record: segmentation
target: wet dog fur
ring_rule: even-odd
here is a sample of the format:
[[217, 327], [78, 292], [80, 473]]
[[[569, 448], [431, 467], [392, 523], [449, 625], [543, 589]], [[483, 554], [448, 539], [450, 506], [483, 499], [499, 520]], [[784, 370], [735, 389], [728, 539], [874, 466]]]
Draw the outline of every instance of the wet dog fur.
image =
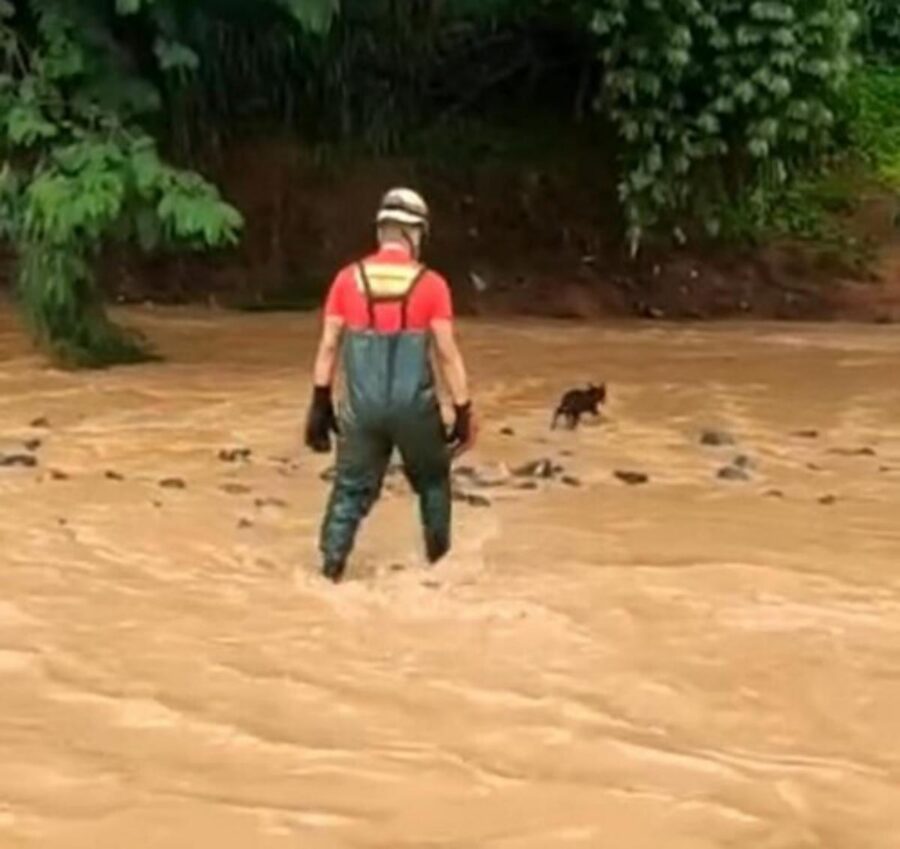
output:
[[596, 418], [600, 415], [600, 406], [605, 403], [607, 396], [606, 384], [602, 382], [599, 386], [591, 383], [586, 389], [573, 389], [566, 392], [562, 397], [554, 413], [550, 429], [555, 429], [560, 419], [564, 419], [569, 429], [575, 429], [580, 423], [581, 417], [589, 413]]

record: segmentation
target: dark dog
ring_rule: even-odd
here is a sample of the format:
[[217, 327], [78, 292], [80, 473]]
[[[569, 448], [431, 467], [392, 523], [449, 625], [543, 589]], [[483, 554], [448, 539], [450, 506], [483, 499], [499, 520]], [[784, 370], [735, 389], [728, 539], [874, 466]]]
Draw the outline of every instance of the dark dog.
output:
[[597, 386], [589, 384], [587, 389], [577, 389], [566, 392], [563, 396], [554, 414], [550, 429], [555, 429], [560, 418], [564, 418], [570, 430], [576, 428], [582, 416], [589, 413], [596, 417], [600, 414], [599, 408], [606, 400], [607, 394], [606, 383]]

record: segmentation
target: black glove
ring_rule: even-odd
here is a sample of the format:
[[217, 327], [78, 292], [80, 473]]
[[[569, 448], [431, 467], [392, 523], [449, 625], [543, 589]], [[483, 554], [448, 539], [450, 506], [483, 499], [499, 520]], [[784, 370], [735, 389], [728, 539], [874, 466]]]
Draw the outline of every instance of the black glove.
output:
[[455, 450], [464, 445], [469, 441], [471, 435], [472, 417], [472, 406], [470, 401], [462, 405], [455, 405], [454, 408], [455, 419], [453, 427], [447, 437], [447, 440]]
[[305, 441], [308, 448], [317, 453], [328, 453], [331, 449], [331, 432], [339, 433], [331, 393], [331, 386], [315, 386], [313, 396], [307, 419]]

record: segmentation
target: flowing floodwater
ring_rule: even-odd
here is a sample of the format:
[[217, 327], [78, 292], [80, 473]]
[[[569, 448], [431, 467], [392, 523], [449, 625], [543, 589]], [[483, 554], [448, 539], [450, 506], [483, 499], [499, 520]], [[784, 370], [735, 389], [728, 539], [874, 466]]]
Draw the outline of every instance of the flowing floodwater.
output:
[[[701, 849], [897, 849], [900, 836], [900, 334], [888, 327], [753, 325], [684, 326], [475, 323], [462, 327], [485, 427], [483, 441], [468, 462], [486, 477], [546, 457], [580, 481], [543, 480], [476, 489], [492, 506], [457, 505], [455, 554], [434, 572], [421, 568], [414, 505], [395, 481], [366, 526], [347, 583], [335, 588], [316, 578], [315, 536], [327, 489], [319, 476], [330, 461], [299, 450], [315, 331], [312, 318], [148, 309], [123, 315], [157, 342], [167, 362], [100, 373], [60, 373], [33, 355], [7, 315], [0, 322], [0, 454], [34, 454], [37, 466], [0, 466], [0, 847], [79, 849], [346, 847]], [[563, 388], [592, 379], [610, 382], [607, 417], [574, 433], [548, 430], [551, 408]], [[716, 477], [740, 453], [750, 461], [747, 481]], [[701, 446], [706, 427], [729, 432], [734, 446]], [[615, 471], [645, 473], [648, 483], [630, 487]]]

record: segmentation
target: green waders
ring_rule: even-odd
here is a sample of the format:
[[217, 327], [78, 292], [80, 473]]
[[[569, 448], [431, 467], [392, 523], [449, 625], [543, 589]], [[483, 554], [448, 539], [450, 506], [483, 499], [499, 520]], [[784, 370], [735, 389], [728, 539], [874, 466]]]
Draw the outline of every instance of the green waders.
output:
[[[388, 281], [387, 293], [379, 295], [378, 283], [361, 264], [357, 272], [368, 302], [370, 324], [367, 330], [345, 332], [341, 345], [345, 392], [339, 413], [340, 434], [337, 441], [336, 477], [321, 531], [320, 545], [326, 564], [344, 564], [352, 550], [358, 529], [379, 497], [392, 452], [398, 449], [408, 482], [418, 496], [427, 556], [431, 563], [441, 559], [450, 548], [451, 523], [450, 457], [430, 366], [428, 333], [408, 330], [405, 306], [423, 271], [412, 270], [403, 293], [398, 295], [396, 281]], [[394, 333], [377, 333], [374, 329], [374, 303], [387, 301], [400, 302], [402, 314], [401, 331]]]

